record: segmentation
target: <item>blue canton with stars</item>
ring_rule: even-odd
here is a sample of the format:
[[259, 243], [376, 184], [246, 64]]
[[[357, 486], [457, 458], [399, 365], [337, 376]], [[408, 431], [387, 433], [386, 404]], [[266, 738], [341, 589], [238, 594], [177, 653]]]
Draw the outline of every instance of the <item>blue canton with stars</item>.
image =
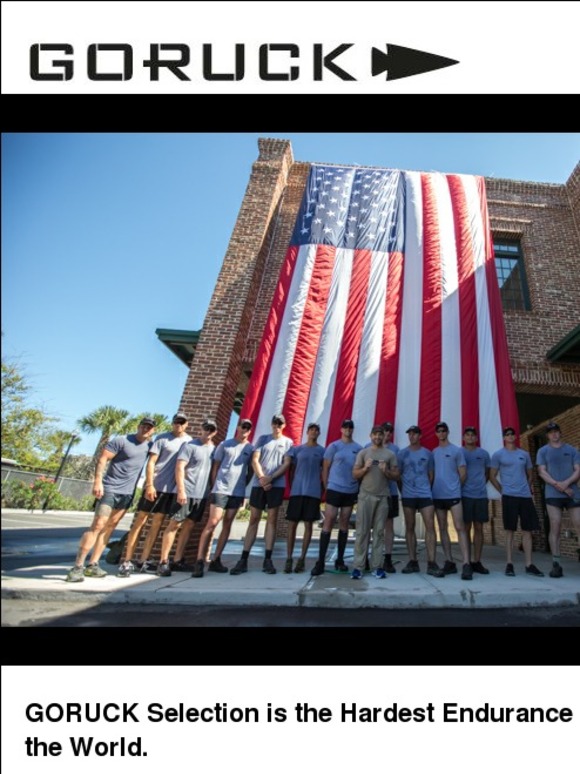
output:
[[404, 212], [405, 194], [404, 177], [401, 171], [375, 168], [344, 168], [326, 165], [312, 165], [305, 192], [292, 237], [291, 245], [323, 244], [341, 248], [390, 252], [404, 252]]

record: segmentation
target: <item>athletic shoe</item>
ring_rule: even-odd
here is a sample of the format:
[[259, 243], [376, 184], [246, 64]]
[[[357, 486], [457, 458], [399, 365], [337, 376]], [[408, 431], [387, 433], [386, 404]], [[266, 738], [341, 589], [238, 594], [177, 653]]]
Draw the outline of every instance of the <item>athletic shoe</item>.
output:
[[558, 562], [554, 562], [553, 565], [552, 569], [549, 574], [550, 577], [555, 578], [559, 578], [563, 577], [563, 571], [561, 566]]
[[390, 573], [396, 573], [396, 569], [393, 564], [391, 559], [387, 559], [385, 558], [382, 568], [385, 572]]
[[319, 560], [318, 560], [315, 565], [311, 572], [311, 576], [318, 576], [323, 574], [325, 570], [325, 566], [324, 563]]
[[135, 568], [134, 564], [130, 561], [125, 561], [120, 565], [118, 573], [118, 577], [130, 577], [131, 574], [135, 572]]
[[473, 578], [473, 571], [472, 567], [470, 563], [465, 563], [467, 564], [464, 564], [462, 569], [461, 578], [463, 580], [472, 580]]
[[305, 571], [305, 560], [301, 558], [299, 558], [296, 563], [294, 571], [296, 573], [301, 573]]
[[204, 570], [205, 564], [204, 560], [196, 560], [193, 571], [191, 577], [196, 578], [200, 578], [204, 576]]
[[384, 579], [388, 576], [387, 575], [384, 569], [380, 568], [379, 568], [372, 572], [373, 576], [378, 579]]
[[213, 572], [222, 573], [228, 573], [228, 568], [223, 565], [220, 556], [210, 562], [209, 565], [208, 570]]
[[440, 578], [445, 577], [444, 571], [438, 566], [436, 562], [428, 562], [427, 570], [427, 574], [434, 577]]
[[515, 573], [513, 564], [511, 563], [507, 563], [505, 571], [505, 575], [511, 577], [515, 577]]
[[156, 574], [161, 577], [168, 577], [172, 575], [172, 571], [168, 562], [163, 562], [165, 563], [159, 562], [157, 569]]
[[84, 576], [87, 577], [101, 578], [106, 577], [108, 573], [97, 564], [99, 563], [92, 563], [87, 566], [84, 570]]
[[484, 567], [480, 561], [476, 562], [472, 562], [471, 565], [472, 571], [481, 574], [489, 574], [489, 570], [485, 567]]
[[247, 561], [241, 558], [234, 567], [229, 571], [231, 575], [238, 575], [248, 572]]
[[537, 568], [533, 563], [525, 568], [526, 573], [532, 575], [539, 577], [544, 577], [544, 573]]
[[142, 565], [140, 569], [141, 573], [153, 574], [157, 574], [157, 563], [150, 560], [146, 560]]
[[362, 572], [358, 569], [355, 568], [352, 572], [351, 577], [354, 580], [358, 580], [362, 578]]
[[284, 573], [289, 574], [293, 572], [293, 562], [291, 558], [290, 558], [286, 560], [284, 569]]
[[277, 573], [276, 569], [273, 564], [271, 558], [265, 558], [263, 564], [262, 572], [272, 575]]
[[446, 560], [443, 567], [443, 571], [445, 575], [447, 575], [457, 573], [457, 566], [455, 562], [448, 560]]
[[335, 562], [335, 571], [347, 573], [348, 571], [348, 567], [342, 559], [337, 559]]
[[170, 566], [172, 571], [181, 572], [188, 572], [191, 568], [185, 561], [184, 559], [180, 559], [182, 560], [170, 562]]
[[419, 564], [417, 560], [410, 560], [407, 564], [402, 570], [403, 575], [404, 574], [416, 573], [420, 572]]
[[68, 573], [65, 579], [67, 583], [68, 582], [74, 583], [77, 582], [84, 582], [84, 568], [81, 566], [74, 566]]

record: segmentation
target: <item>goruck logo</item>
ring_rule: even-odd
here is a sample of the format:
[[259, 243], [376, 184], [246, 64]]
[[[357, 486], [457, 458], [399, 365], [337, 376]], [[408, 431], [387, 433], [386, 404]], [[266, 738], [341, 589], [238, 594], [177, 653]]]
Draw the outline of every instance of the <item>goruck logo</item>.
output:
[[246, 65], [252, 59], [257, 65], [257, 74], [260, 81], [291, 82], [301, 80], [323, 81], [333, 77], [345, 81], [361, 81], [383, 75], [385, 81], [398, 80], [459, 64], [458, 60], [427, 52], [387, 43], [380, 48], [370, 47], [367, 69], [353, 73], [353, 66], [338, 62], [339, 58], [356, 44], [342, 43], [329, 50], [322, 42], [302, 47], [294, 43], [264, 43], [255, 50], [242, 43], [233, 44], [228, 68], [222, 69], [215, 65], [214, 43], [201, 44], [200, 51], [195, 51], [196, 70], [192, 71], [192, 53], [189, 45], [182, 43], [149, 43], [149, 57], [141, 60], [136, 54], [132, 45], [127, 43], [91, 43], [86, 50], [76, 50], [71, 43], [35, 43], [30, 48], [30, 78], [35, 81], [70, 81], [80, 72], [91, 81], [131, 81], [137, 66], [146, 69], [149, 81], [159, 81], [161, 72], [183, 81], [201, 79], [205, 81], [240, 82], [246, 78]]

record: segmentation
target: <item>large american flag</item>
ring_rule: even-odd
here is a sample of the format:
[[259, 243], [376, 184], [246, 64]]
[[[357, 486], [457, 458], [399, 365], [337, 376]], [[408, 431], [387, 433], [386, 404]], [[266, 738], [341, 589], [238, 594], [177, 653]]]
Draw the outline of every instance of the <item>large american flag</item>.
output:
[[352, 418], [355, 424], [354, 439], [364, 444], [374, 423], [395, 422], [394, 443], [407, 446], [406, 428], [417, 423], [423, 431], [422, 443], [430, 449], [436, 445], [434, 426], [441, 419], [449, 424], [451, 441], [460, 445], [463, 426], [474, 425], [480, 429], [480, 444], [492, 453], [502, 446], [502, 427], [512, 425], [518, 432], [518, 419], [490, 232], [484, 180], [478, 176], [322, 165], [312, 165], [291, 241], [285, 257], [242, 410], [254, 423], [254, 437], [269, 432], [272, 414], [283, 413], [287, 421], [286, 435], [302, 444], [310, 421], [321, 424], [320, 443], [327, 444], [339, 437], [342, 420]]

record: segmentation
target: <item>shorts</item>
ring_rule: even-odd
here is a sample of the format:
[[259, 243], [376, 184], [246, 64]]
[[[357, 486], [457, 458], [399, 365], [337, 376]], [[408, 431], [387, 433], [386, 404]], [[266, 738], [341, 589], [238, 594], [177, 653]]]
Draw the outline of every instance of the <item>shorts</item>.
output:
[[147, 500], [144, 495], [140, 499], [138, 505], [138, 510], [147, 513], [161, 513], [167, 515], [173, 516], [175, 512], [182, 507], [177, 503], [175, 495], [171, 493], [159, 493], [154, 501]]
[[312, 522], [320, 520], [321, 516], [320, 507], [321, 499], [307, 496], [292, 496], [289, 498], [286, 516], [286, 520], [293, 522]]
[[186, 519], [190, 519], [196, 523], [202, 520], [207, 502], [206, 498], [200, 500], [192, 498], [188, 498], [187, 503], [180, 505], [177, 501], [177, 495], [174, 493], [175, 502], [175, 506], [173, 506], [179, 510], [172, 509], [170, 514], [172, 519], [177, 522], [182, 522]]
[[338, 508], [345, 507], [352, 507], [358, 501], [358, 492], [350, 493], [339, 492], [335, 490], [328, 489], [326, 492], [326, 503]]
[[463, 518], [464, 522], [469, 523], [475, 522], [480, 523], [485, 523], [489, 521], [488, 500], [487, 498], [463, 498]]
[[424, 508], [430, 507], [434, 504], [432, 498], [404, 498], [403, 496], [402, 501], [403, 508], [409, 508], [420, 511]]
[[284, 487], [274, 487], [271, 489], [266, 491], [261, 487], [254, 487], [251, 489], [250, 502], [250, 506], [262, 510], [277, 508], [282, 504], [284, 492]]
[[517, 529], [518, 521], [518, 515], [522, 531], [532, 531], [539, 530], [539, 519], [532, 498], [521, 497], [502, 495], [502, 509], [503, 525], [505, 530], [514, 531]]
[[390, 502], [389, 511], [387, 519], [394, 519], [398, 517], [399, 513], [399, 499], [398, 495], [390, 495]]
[[433, 499], [433, 504], [436, 509], [445, 510], [450, 510], [454, 506], [461, 502], [461, 498], [454, 498], [452, 499]]
[[545, 501], [546, 505], [550, 505], [558, 508], [561, 510], [565, 509], [569, 511], [570, 510], [576, 508], [580, 508], [580, 499], [578, 499], [567, 497], [561, 498], [546, 498]]
[[210, 504], [225, 510], [238, 509], [242, 506], [245, 498], [242, 496], [236, 496], [219, 493], [212, 493], [210, 496]]
[[104, 493], [103, 497], [95, 501], [95, 515], [99, 516], [101, 515], [108, 515], [104, 513], [102, 514], [100, 512], [102, 506], [109, 508], [113, 511], [122, 510], [127, 510], [131, 505], [133, 498], [133, 493], [129, 495], [125, 494]]

